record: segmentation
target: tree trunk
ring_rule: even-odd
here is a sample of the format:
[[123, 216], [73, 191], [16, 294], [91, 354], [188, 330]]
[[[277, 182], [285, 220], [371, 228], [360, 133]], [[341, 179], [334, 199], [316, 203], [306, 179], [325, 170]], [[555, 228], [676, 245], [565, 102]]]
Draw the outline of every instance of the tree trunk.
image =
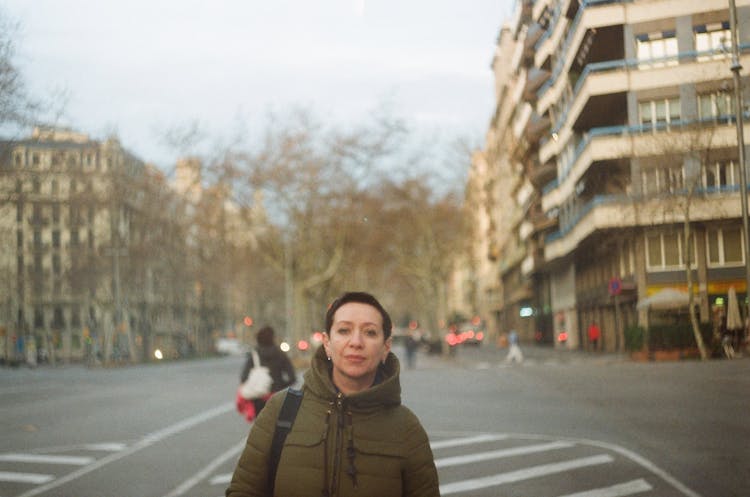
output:
[[692, 261], [691, 255], [692, 251], [692, 236], [690, 224], [689, 212], [687, 210], [684, 225], [684, 236], [686, 248], [686, 274], [688, 297], [689, 315], [695, 340], [699, 350], [702, 361], [708, 358], [706, 348], [700, 330], [695, 308], [694, 301], [693, 283], [691, 263]]

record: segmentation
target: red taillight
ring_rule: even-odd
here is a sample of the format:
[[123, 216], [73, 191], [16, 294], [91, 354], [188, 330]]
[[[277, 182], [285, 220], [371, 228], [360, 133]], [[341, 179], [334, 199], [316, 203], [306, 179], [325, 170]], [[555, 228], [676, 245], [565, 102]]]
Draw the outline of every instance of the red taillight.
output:
[[298, 340], [297, 346], [299, 350], [304, 351], [308, 350], [309, 346], [309, 343], [305, 340], [300, 340], [299, 342]]

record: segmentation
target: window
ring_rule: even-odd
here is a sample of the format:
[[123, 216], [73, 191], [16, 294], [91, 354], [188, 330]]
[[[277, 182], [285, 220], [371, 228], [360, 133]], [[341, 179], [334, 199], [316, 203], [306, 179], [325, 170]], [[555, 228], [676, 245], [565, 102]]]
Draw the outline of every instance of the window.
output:
[[[646, 236], [647, 265], [647, 269], [652, 270], [666, 270], [684, 267], [687, 254], [685, 252], [685, 244], [681, 235], [676, 232], [670, 233], [653, 233]], [[691, 262], [691, 266], [695, 265], [694, 251], [691, 250], [690, 258]]]
[[702, 61], [726, 58], [731, 51], [731, 34], [729, 22], [722, 22], [694, 27], [695, 45], [695, 49], [698, 54], [697, 60]]
[[677, 65], [678, 45], [675, 31], [664, 32], [638, 35], [636, 38], [636, 51], [639, 64], [638, 68], [653, 68]]
[[702, 120], [715, 120], [719, 118], [734, 118], [734, 95], [730, 92], [716, 92], [714, 93], [698, 95], [699, 118]]
[[639, 102], [639, 120], [641, 125], [645, 127], [651, 127], [658, 128], [679, 121], [681, 118], [680, 98], [670, 98]]
[[742, 231], [740, 227], [723, 227], [721, 228], [714, 228], [707, 230], [707, 244], [708, 262], [709, 266], [744, 265], [744, 256]]
[[19, 250], [20, 251], [23, 247], [23, 231], [21, 230], [17, 230], [17, 247]]
[[60, 231], [58, 230], [53, 230], [52, 233], [52, 244], [54, 248], [60, 248]]
[[676, 193], [685, 190], [684, 173], [683, 168], [678, 166], [669, 168], [656, 168], [646, 169], [642, 171], [642, 187], [644, 195], [651, 195], [661, 193]]
[[738, 163], [732, 160], [727, 160], [704, 165], [703, 170], [703, 177], [704, 187], [708, 189], [720, 189], [740, 184], [740, 173]]

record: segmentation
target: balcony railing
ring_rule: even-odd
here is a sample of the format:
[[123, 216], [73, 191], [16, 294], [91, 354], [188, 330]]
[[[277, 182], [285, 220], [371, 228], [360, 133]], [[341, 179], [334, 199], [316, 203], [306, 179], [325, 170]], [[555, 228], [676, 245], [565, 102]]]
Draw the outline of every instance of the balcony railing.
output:
[[[616, 195], [596, 195], [590, 201], [585, 204], [572, 216], [568, 222], [561, 226], [561, 229], [545, 236], [545, 243], [549, 243], [555, 241], [564, 237], [576, 227], [581, 220], [595, 208], [603, 205], [616, 204], [631, 204], [635, 201], [646, 200], [653, 197], [653, 195], [645, 195], [637, 196], [631, 195], [620, 194]], [[699, 187], [690, 192], [686, 188], [666, 195], [673, 197], [679, 195], [683, 196], [701, 194], [709, 194], [730, 193], [739, 192], [739, 185], [726, 185], [717, 187]]]
[[[706, 51], [692, 51], [682, 52], [676, 55], [650, 59], [625, 59], [593, 63], [585, 66], [573, 89], [571, 98], [552, 128], [552, 132], [558, 132], [567, 120], [569, 111], [579, 94], [585, 82], [590, 75], [620, 70], [637, 68], [641, 66], [651, 66], [676, 62], [681, 63], [686, 60], [691, 62], [701, 57], [712, 56], [724, 53], [723, 49], [714, 49]], [[541, 97], [554, 83], [558, 75], [553, 74], [537, 92], [537, 98]], [[742, 43], [739, 47], [741, 53], [750, 53], [750, 43]]]
[[[641, 134], [647, 132], [655, 132], [691, 126], [697, 124], [707, 124], [711, 123], [726, 124], [734, 123], [734, 115], [721, 115], [714, 117], [710, 117], [698, 120], [686, 120], [676, 121], [669, 123], [659, 123], [651, 125], [619, 126], [610, 126], [593, 128], [583, 135], [582, 139], [575, 149], [569, 160], [562, 164], [561, 173], [557, 178], [543, 187], [542, 191], [544, 196], [549, 193], [559, 186], [561, 182], [564, 182], [583, 152], [589, 145], [594, 138], [605, 136], [611, 136]], [[744, 119], [750, 118], [750, 111], [744, 112]]]
[[[552, 78], [548, 81], [549, 87], [546, 83], [538, 92], [539, 97], [550, 87], [552, 82], [556, 81], [564, 66], [568, 56], [569, 49], [586, 8], [612, 4], [632, 3], [634, 0], [583, 0], [574, 19], [571, 24], [563, 44], [560, 58], [556, 63], [552, 73]], [[549, 37], [549, 33], [553, 31], [560, 17], [560, 2], [555, 11], [553, 20], [550, 24], [550, 27], [537, 43], [535, 47], [538, 50], [543, 42]]]

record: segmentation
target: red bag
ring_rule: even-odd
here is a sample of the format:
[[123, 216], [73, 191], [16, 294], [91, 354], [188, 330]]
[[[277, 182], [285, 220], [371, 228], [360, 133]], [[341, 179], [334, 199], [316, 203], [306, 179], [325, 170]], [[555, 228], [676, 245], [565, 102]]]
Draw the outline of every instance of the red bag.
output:
[[[255, 409], [254, 399], [245, 399], [241, 394], [241, 386], [237, 388], [235, 403], [238, 412], [249, 422], [253, 421], [257, 415], [256, 408]], [[271, 392], [260, 399], [267, 402], [273, 394]]]
[[240, 393], [240, 388], [238, 388], [236, 394], [236, 406], [237, 410], [248, 422], [252, 422], [256, 416], [256, 412], [253, 400], [249, 399], [245, 399]]

